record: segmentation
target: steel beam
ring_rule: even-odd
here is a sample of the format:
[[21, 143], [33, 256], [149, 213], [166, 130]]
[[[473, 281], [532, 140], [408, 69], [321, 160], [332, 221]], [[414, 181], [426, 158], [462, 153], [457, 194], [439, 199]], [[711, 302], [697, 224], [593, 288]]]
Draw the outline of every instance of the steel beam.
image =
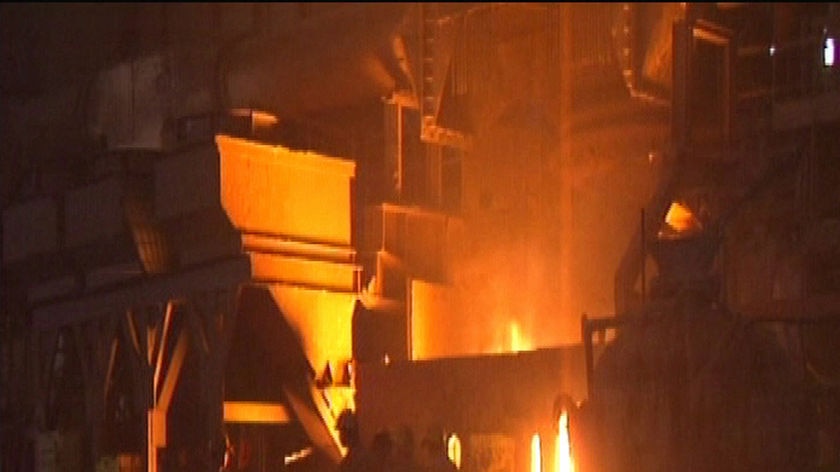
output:
[[65, 299], [36, 306], [32, 311], [33, 328], [43, 331], [78, 323], [118, 310], [158, 303], [163, 304], [188, 294], [204, 290], [226, 290], [248, 281], [251, 275], [251, 265], [246, 255], [232, 258], [201, 266], [189, 271], [139, 280], [134, 284], [115, 289], [92, 292], [77, 298]]

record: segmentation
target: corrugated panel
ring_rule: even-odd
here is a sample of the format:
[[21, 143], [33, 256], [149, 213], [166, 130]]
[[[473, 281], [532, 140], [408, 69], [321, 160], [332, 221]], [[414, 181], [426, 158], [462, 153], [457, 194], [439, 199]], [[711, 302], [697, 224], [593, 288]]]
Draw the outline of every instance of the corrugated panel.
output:
[[[571, 10], [573, 18], [571, 23], [574, 44], [573, 51], [573, 62], [576, 67], [598, 66], [611, 65], [615, 63], [615, 49], [613, 36], [616, 26], [616, 18], [622, 4], [614, 3], [592, 3], [594, 4], [576, 5]], [[556, 22], [552, 22], [551, 28], [559, 28]]]

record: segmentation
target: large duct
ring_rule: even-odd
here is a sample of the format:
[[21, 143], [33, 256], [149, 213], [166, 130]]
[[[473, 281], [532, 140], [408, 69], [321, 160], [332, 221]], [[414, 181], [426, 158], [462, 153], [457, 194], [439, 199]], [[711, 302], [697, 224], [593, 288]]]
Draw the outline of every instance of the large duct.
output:
[[91, 92], [88, 121], [88, 132], [95, 138], [102, 141], [108, 151], [121, 150], [139, 150], [166, 151], [184, 145], [189, 137], [181, 134], [189, 134], [178, 128], [178, 122], [184, 118], [204, 116], [213, 112], [216, 105], [216, 52], [211, 46], [203, 47], [171, 47], [152, 54], [131, 58], [100, 71]]
[[343, 107], [386, 96], [396, 90], [410, 88], [410, 76], [407, 70], [407, 58], [401, 32], [409, 8], [403, 4], [377, 4], [350, 5], [304, 23], [299, 29], [281, 37], [261, 35], [243, 42], [224, 54], [223, 61], [222, 79], [224, 105], [232, 109], [242, 108], [266, 111], [281, 117], [291, 117], [316, 111]]

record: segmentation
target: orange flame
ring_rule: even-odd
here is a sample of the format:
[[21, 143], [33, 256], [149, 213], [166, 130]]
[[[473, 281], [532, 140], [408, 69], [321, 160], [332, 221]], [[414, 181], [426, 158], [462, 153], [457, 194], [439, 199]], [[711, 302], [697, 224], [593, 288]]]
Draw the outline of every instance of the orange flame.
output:
[[522, 334], [518, 321], [511, 321], [509, 326], [510, 338], [510, 351], [515, 352], [528, 351], [533, 349], [533, 344], [530, 339]]
[[556, 445], [556, 453], [555, 457], [556, 461], [555, 468], [556, 472], [574, 472], [575, 468], [571, 450], [571, 443], [569, 431], [568, 415], [566, 411], [563, 411], [558, 421], [558, 433]]
[[541, 450], [540, 435], [535, 433], [532, 437], [531, 442], [531, 464], [530, 468], [531, 472], [542, 472]]

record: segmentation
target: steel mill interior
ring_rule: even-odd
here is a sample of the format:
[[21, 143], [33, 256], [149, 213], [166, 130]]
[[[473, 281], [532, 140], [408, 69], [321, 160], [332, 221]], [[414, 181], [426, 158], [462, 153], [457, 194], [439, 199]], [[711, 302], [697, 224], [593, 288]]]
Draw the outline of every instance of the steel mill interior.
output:
[[840, 63], [840, 3], [42, 3], [0, 4], [2, 263], [0, 322], [0, 471], [462, 471], [467, 472], [840, 471]]

